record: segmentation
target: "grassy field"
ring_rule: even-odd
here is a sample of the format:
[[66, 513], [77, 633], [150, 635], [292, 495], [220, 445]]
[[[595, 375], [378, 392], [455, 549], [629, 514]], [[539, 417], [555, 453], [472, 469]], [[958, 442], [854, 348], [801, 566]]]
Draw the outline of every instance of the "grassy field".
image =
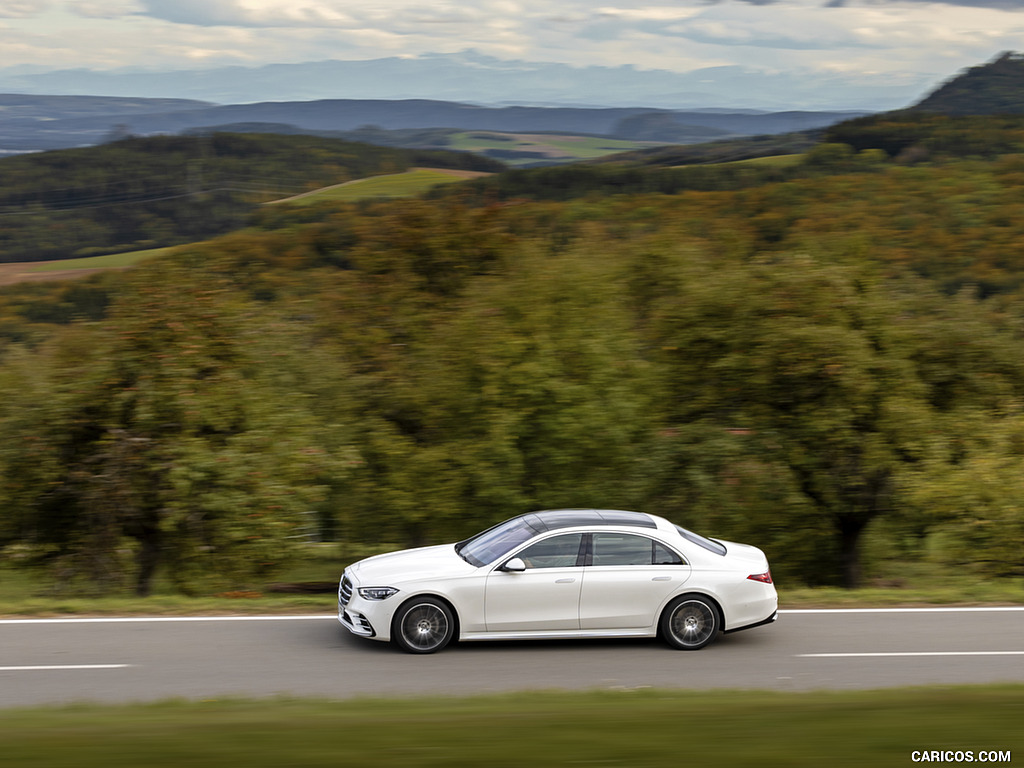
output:
[[509, 156], [497, 158], [511, 166], [515, 166], [545, 161], [564, 162], [596, 158], [615, 153], [636, 150], [654, 145], [649, 143], [597, 137], [544, 134], [523, 134], [480, 131], [470, 131], [450, 135], [450, 148], [484, 154], [488, 150], [501, 150], [506, 152], [525, 153], [522, 157]]
[[34, 282], [75, 278], [90, 274], [94, 271], [99, 270], [130, 267], [143, 260], [160, 255], [172, 249], [160, 248], [132, 252], [47, 262], [25, 262], [0, 264], [0, 287], [28, 281]]
[[271, 204], [305, 205], [327, 201], [338, 201], [349, 202], [363, 199], [407, 197], [419, 195], [438, 185], [461, 181], [471, 176], [442, 170], [421, 168], [402, 173], [365, 178], [318, 190], [291, 198], [277, 201]]
[[29, 271], [37, 272], [60, 271], [78, 269], [99, 269], [120, 268], [132, 266], [144, 260], [162, 255], [174, 249], [172, 248], [157, 248], [145, 250], [83, 258], [71, 259], [43, 263]]
[[632, 690], [579, 693], [538, 692], [489, 697], [418, 700], [356, 700], [345, 702], [294, 700], [174, 702], [126, 706], [80, 706], [0, 712], [3, 764], [14, 767], [97, 768], [112, 766], [279, 766], [470, 767], [622, 766], [632, 768], [686, 765], [742, 767], [907, 766], [918, 749], [1024, 756], [1024, 685], [878, 691], [789, 693]]
[[777, 155], [734, 161], [730, 164], [760, 165], [763, 166], [790, 167], [798, 164], [803, 158], [804, 154], [790, 154], [786, 155]]

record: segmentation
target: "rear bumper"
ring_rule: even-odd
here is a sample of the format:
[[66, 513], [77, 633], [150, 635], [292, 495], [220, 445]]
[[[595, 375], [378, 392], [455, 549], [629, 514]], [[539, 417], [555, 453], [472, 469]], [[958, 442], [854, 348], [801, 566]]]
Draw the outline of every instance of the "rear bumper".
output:
[[777, 610], [774, 610], [770, 616], [760, 621], [738, 627], [733, 627], [724, 631], [724, 634], [741, 631], [754, 628], [775, 622], [778, 614]]

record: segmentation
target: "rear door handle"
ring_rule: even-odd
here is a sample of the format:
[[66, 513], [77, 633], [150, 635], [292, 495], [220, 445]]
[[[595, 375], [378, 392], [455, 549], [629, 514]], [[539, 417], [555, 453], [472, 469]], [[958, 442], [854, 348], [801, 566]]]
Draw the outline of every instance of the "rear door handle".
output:
[[652, 578], [652, 581], [671, 581], [673, 577], [669, 576], [658, 576]]

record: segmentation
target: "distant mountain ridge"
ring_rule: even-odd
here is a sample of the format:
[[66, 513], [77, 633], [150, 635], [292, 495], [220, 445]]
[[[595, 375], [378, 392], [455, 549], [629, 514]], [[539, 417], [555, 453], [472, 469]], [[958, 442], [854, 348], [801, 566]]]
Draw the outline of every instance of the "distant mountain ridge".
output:
[[[672, 144], [685, 144], [753, 136], [768, 136], [813, 131], [868, 114], [862, 111], [808, 110], [762, 111], [749, 105], [736, 109], [708, 106], [698, 109], [668, 109], [656, 106], [492, 106], [426, 98], [400, 99], [320, 99], [221, 104], [196, 99], [61, 95], [0, 94], [0, 154], [93, 145], [128, 135], [177, 134], [235, 126], [280, 126], [283, 132], [334, 135], [376, 132], [393, 147], [410, 137], [382, 134], [438, 130], [589, 135]], [[972, 67], [944, 83], [906, 110], [961, 115], [1024, 114], [1024, 55], [1006, 51], [984, 65]], [[540, 73], [565, 72], [593, 74], [598, 70], [607, 78], [607, 96], [614, 102], [617, 88], [632, 83], [633, 68], [575, 68], [502, 61], [473, 54], [427, 57], [440, 71], [459, 72], [463, 69], [533, 78]], [[259, 70], [294, 75], [308, 66], [336, 76], [340, 67], [358, 67], [371, 74], [384, 64], [400, 68], [409, 62], [397, 59], [368, 62], [329, 62]], [[643, 73], [654, 82], [675, 73]], [[19, 74], [23, 77], [48, 77], [56, 73]], [[302, 91], [302, 81], [292, 78], [295, 90]], [[538, 86], [537, 99], [550, 92]], [[483, 84], [470, 79], [468, 90]], [[566, 81], [557, 86], [565, 93]], [[257, 70], [244, 70], [247, 77]]]
[[[153, 100], [148, 112], [145, 99], [129, 100], [131, 111], [121, 110], [121, 102], [104, 97], [94, 109], [86, 109], [80, 97], [24, 97], [0, 94], [0, 149], [24, 151], [94, 145], [119, 135], [175, 134], [225, 125], [250, 124], [280, 124], [311, 132], [352, 131], [369, 125], [388, 130], [443, 128], [513, 132], [544, 132], [646, 138], [652, 121], [663, 131], [676, 127], [680, 137], [661, 140], [685, 142], [685, 136], [776, 134], [823, 127], [864, 112], [793, 112], [763, 113], [747, 110], [736, 112], [709, 110], [686, 112], [646, 108], [492, 107], [418, 99], [396, 101], [378, 100], [329, 100], [220, 105], [184, 100]], [[61, 106], [61, 98], [73, 99], [73, 106]], [[7, 119], [8, 109], [15, 117]]]
[[206, 102], [184, 99], [94, 96], [0, 94], [0, 119], [7, 121], [21, 119], [35, 122], [62, 119], [75, 119], [99, 116], [143, 114], [210, 107], [215, 105]]

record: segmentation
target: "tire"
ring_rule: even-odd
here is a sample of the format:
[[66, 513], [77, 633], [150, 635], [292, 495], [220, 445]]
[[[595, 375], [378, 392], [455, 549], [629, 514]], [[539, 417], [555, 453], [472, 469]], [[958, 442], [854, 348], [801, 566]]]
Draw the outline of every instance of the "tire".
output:
[[419, 654], [427, 654], [439, 651], [449, 644], [454, 634], [455, 623], [452, 611], [444, 602], [434, 598], [423, 597], [412, 599], [402, 604], [395, 614], [392, 623], [392, 640], [405, 652]]
[[721, 629], [722, 623], [719, 609], [713, 601], [700, 595], [688, 594], [680, 597], [671, 602], [662, 615], [660, 622], [661, 634], [668, 644], [677, 649], [686, 650], [698, 650], [708, 645], [716, 639]]

